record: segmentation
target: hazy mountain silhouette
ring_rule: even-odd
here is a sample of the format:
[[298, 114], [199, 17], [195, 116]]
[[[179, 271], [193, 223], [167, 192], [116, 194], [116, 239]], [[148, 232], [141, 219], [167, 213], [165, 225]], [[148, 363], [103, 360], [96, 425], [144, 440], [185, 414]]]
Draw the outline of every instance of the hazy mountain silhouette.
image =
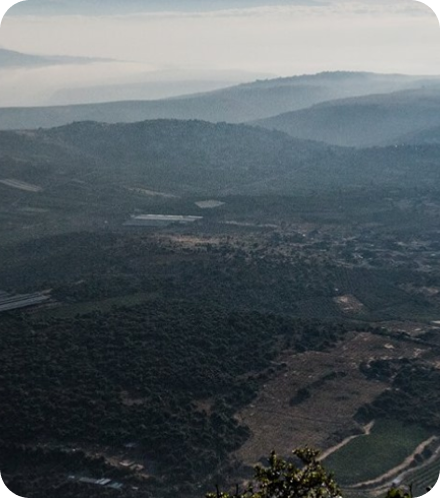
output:
[[82, 57], [58, 56], [43, 56], [31, 54], [27, 54], [15, 51], [0, 48], [0, 69], [17, 68], [23, 68], [47, 66], [70, 64], [84, 64], [102, 61], [108, 61], [108, 59], [102, 59]]
[[[419, 88], [428, 81], [416, 77], [396, 75], [379, 75], [368, 73], [335, 72], [337, 73], [322, 73], [310, 76], [301, 76], [260, 81], [202, 94], [152, 101], [129, 101], [82, 105], [20, 108], [0, 108], [0, 129], [26, 129], [58, 126], [76, 121], [92, 120], [111, 123], [122, 122], [134, 122], [149, 119], [169, 118], [176, 119], [199, 119], [214, 122], [224, 121], [234, 123], [259, 120], [285, 112], [303, 109], [328, 100], [374, 93], [382, 93], [411, 88]], [[272, 126], [279, 122], [275, 121], [263, 125]]]
[[316, 105], [308, 109], [285, 113], [272, 118], [256, 121], [258, 125], [283, 131], [294, 137], [305, 139], [312, 139], [342, 146], [361, 146], [386, 145], [405, 142], [404, 136], [428, 128], [440, 125], [440, 87], [433, 84], [422, 89], [403, 91], [382, 95], [373, 95], [362, 97], [339, 100]]

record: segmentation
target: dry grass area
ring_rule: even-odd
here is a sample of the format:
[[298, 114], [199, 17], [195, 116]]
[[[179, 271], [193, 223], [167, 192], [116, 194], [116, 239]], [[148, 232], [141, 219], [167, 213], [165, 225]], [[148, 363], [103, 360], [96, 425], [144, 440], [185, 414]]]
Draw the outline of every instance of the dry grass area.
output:
[[[254, 464], [262, 457], [267, 456], [274, 448], [280, 455], [288, 456], [295, 447], [307, 445], [326, 450], [338, 444], [352, 434], [364, 432], [352, 418], [360, 406], [370, 402], [388, 387], [386, 383], [367, 380], [359, 370], [360, 363], [376, 359], [385, 359], [405, 357], [412, 358], [423, 354], [423, 350], [408, 343], [368, 333], [353, 333], [336, 347], [326, 352], [308, 351], [304, 353], [284, 352], [279, 360], [288, 364], [285, 371], [265, 384], [261, 390], [257, 399], [238, 414], [237, 418], [249, 427], [252, 434], [248, 441], [235, 453], [238, 458], [249, 464]], [[298, 403], [292, 405], [290, 401], [296, 396], [300, 388], [307, 388], [311, 396]]]

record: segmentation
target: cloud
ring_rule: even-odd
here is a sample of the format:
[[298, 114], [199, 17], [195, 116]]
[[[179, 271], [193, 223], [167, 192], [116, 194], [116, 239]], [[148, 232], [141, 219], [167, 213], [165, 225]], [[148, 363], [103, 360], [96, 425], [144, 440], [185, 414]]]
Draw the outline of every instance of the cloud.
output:
[[55, 65], [51, 66], [4, 69], [0, 69], [0, 86], [2, 90], [0, 96], [0, 106], [47, 105], [55, 93], [61, 89], [72, 88], [85, 88], [90, 86], [118, 84], [128, 84], [146, 77], [150, 74], [154, 74], [155, 69], [148, 65], [144, 64], [117, 62], [92, 62], [85, 64]]
[[233, 8], [252, 8], [266, 6], [289, 5], [325, 5], [329, 0], [150, 0], [146, 2], [142, 0], [27, 0], [25, 3], [18, 5], [11, 11], [10, 15], [111, 15], [127, 13], [152, 12], [202, 12], [226, 10]]
[[129, 16], [141, 14], [152, 16], [187, 16], [191, 17], [210, 16], [252, 16], [264, 14], [268, 12], [295, 12], [302, 15], [312, 14], [317, 11], [347, 14], [349, 12], [360, 14], [370, 14], [381, 15], [385, 13], [420, 15], [432, 15], [432, 11], [418, 0], [301, 0], [151, 0], [147, 3], [143, 0], [41, 0], [29, 0], [18, 4], [9, 11], [7, 15], [20, 16], [75, 16], [79, 15], [104, 17], [113, 16]]

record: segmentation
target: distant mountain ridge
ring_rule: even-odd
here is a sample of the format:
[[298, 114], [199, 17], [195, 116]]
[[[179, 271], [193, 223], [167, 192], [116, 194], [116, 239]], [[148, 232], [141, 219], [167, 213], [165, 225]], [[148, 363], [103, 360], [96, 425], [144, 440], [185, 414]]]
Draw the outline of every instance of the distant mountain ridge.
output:
[[13, 68], [22, 68], [35, 67], [70, 64], [86, 64], [94, 62], [100, 62], [109, 61], [109, 59], [102, 59], [82, 57], [62, 56], [45, 56], [23, 53], [11, 50], [0, 48], [0, 69]]
[[73, 122], [90, 120], [110, 123], [125, 122], [134, 122], [155, 119], [195, 119], [213, 122], [222, 122], [237, 123], [261, 120], [289, 111], [304, 109], [319, 103], [343, 98], [418, 88], [426, 84], [430, 84], [431, 80], [418, 77], [398, 75], [381, 75], [365, 73], [336, 72], [260, 81], [236, 86], [207, 93], [153, 101], [126, 101], [66, 106], [0, 108], [0, 129], [31, 129], [41, 127], [48, 128], [64, 125]]

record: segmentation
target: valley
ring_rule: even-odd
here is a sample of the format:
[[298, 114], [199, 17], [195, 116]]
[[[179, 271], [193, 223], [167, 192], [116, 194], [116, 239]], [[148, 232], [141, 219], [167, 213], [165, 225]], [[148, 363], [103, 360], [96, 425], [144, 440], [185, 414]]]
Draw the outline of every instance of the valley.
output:
[[[30, 467], [4, 467], [23, 494], [46, 460], [56, 453], [64, 463], [51, 479], [57, 492], [85, 485], [91, 497], [102, 488], [77, 478], [106, 478], [122, 484], [128, 496], [174, 492], [180, 484], [169, 484], [170, 472], [183, 478], [192, 468], [193, 482], [187, 481], [187, 494], [212, 489], [216, 482], [233, 483], [248, 476], [252, 465], [273, 449], [287, 456], [292, 448], [308, 444], [327, 451], [351, 435], [361, 433], [367, 421], [358, 415], [362, 407], [373, 403], [392, 386], [394, 375], [372, 378], [362, 372], [373, 361], [392, 365], [396, 361], [437, 372], [440, 330], [434, 322], [440, 318], [440, 261], [437, 255], [437, 210], [433, 199], [420, 201], [420, 214], [407, 209], [406, 199], [363, 211], [349, 209], [350, 194], [340, 195], [346, 208], [302, 194], [301, 203], [294, 197], [217, 197], [225, 204], [203, 212], [203, 218], [190, 225], [123, 227], [124, 215], [105, 223], [82, 223], [71, 212], [66, 219], [66, 229], [30, 237], [19, 223], [11, 226], [11, 238], [0, 245], [0, 279], [5, 292], [22, 293], [50, 289], [50, 303], [0, 315], [2, 349], [14, 363], [2, 363], [4, 379], [14, 378], [14, 391], [8, 391], [13, 419], [3, 418], [3, 433], [23, 442], [20, 447], [3, 440], [3, 448]], [[193, 197], [147, 197], [149, 212], [200, 212]], [[417, 423], [427, 437], [437, 435], [437, 417], [409, 422], [402, 411], [402, 423]], [[32, 391], [21, 381], [19, 371], [35, 372]], [[48, 382], [54, 367], [61, 383], [57, 389]], [[17, 409], [32, 431], [16, 426]], [[76, 416], [69, 406], [88, 405], [89, 409]], [[34, 410], [28, 412], [20, 392], [26, 392]], [[397, 416], [386, 408], [374, 421]], [[172, 457], [171, 444], [185, 459]], [[165, 392], [155, 392], [158, 386], [170, 386]], [[156, 370], [158, 357], [165, 371]], [[57, 408], [46, 403], [57, 398]], [[81, 464], [71, 459], [81, 453]], [[394, 222], [404, 215], [405, 225]], [[172, 354], [165, 368], [166, 351]], [[50, 211], [32, 216], [52, 216]], [[185, 410], [175, 415], [177, 405]], [[38, 487], [48, 489], [43, 479]], [[77, 223], [81, 231], [71, 231]], [[145, 195], [135, 199], [144, 203]]]
[[[394, 136], [403, 137], [398, 144], [368, 138], [351, 146], [316, 135], [319, 141], [247, 124], [175, 119], [170, 118], [126, 123], [79, 121], [53, 128], [0, 131], [0, 391], [5, 400], [0, 419], [0, 464], [5, 481], [15, 493], [29, 498], [88, 497], [200, 497], [218, 485], [230, 490], [252, 477], [252, 467], [274, 450], [287, 459], [294, 448], [307, 445], [321, 449], [324, 464], [338, 474], [346, 497], [381, 496], [395, 480], [413, 485], [418, 493], [435, 482], [439, 464], [440, 298], [440, 237], [439, 164], [440, 153], [434, 121], [422, 131], [392, 125]], [[391, 106], [421, 90], [394, 87], [415, 79], [378, 78]], [[282, 79], [243, 87], [239, 91], [268, 90], [293, 84]], [[299, 116], [343, 105], [336, 99], [332, 105], [313, 101]], [[371, 84], [372, 76], [356, 76], [361, 82]], [[370, 106], [379, 97], [362, 97]]]

